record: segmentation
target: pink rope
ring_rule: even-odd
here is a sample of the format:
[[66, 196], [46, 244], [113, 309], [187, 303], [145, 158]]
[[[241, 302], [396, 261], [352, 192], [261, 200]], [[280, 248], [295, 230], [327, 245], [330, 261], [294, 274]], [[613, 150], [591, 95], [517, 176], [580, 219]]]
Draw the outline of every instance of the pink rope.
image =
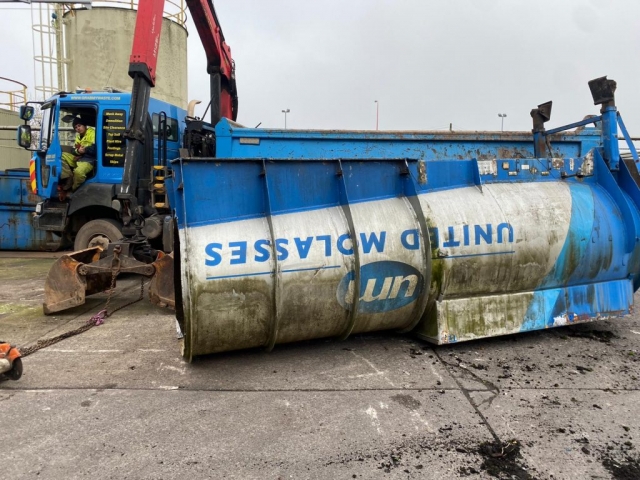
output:
[[87, 323], [92, 324], [92, 323], [96, 326], [103, 324], [106, 317], [107, 310], [105, 308], [97, 313], [98, 314], [93, 315]]

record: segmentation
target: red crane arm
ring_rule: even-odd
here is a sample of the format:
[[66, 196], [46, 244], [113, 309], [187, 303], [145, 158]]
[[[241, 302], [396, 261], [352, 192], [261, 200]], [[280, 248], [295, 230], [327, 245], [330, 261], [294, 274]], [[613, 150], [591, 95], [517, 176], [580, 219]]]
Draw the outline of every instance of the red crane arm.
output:
[[[224, 38], [213, 4], [211, 0], [185, 0], [190, 12], [199, 35], [207, 57], [207, 71], [212, 77], [212, 114], [215, 118], [214, 111], [219, 108], [219, 117], [224, 117], [235, 120], [237, 116], [237, 95], [235, 75], [235, 65], [231, 55], [231, 51]], [[219, 87], [215, 86], [218, 80], [213, 77], [219, 74]], [[212, 123], [217, 123], [214, 117]], [[217, 89], [219, 89], [219, 99], [218, 94]]]
[[155, 84], [156, 70], [163, 16], [164, 1], [140, 1], [138, 7], [132, 50], [129, 67], [129, 74], [133, 79], [137, 73], [141, 73], [153, 87]]

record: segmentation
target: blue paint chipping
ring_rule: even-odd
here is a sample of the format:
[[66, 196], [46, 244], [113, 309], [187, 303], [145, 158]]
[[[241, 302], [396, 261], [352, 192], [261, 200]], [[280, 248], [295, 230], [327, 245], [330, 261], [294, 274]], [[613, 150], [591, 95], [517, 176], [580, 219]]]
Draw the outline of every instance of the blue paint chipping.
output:
[[555, 265], [541, 284], [541, 288], [560, 285], [566, 282], [571, 276], [582, 260], [591, 240], [595, 213], [594, 206], [594, 190], [587, 185], [574, 183], [568, 184], [571, 195], [571, 216], [566, 239]]
[[[624, 236], [619, 233], [620, 210], [609, 195], [600, 187], [572, 182], [568, 184], [571, 195], [571, 217], [565, 242], [554, 266], [541, 283], [541, 288], [535, 291], [520, 331], [533, 330], [555, 326], [563, 322], [570, 323], [610, 315], [619, 315], [628, 311], [633, 302], [633, 289], [628, 279], [619, 280], [625, 257], [625, 247]], [[558, 323], [557, 318], [563, 319]]]

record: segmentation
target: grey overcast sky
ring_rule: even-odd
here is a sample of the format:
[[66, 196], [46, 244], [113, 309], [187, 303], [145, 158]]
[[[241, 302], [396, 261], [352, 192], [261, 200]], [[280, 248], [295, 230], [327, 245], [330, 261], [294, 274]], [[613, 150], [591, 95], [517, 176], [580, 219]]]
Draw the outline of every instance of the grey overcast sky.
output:
[[[586, 82], [604, 74], [618, 82], [617, 104], [632, 134], [640, 135], [640, 0], [267, 0], [215, 0], [215, 6], [236, 63], [240, 101], [239, 120], [243, 125], [281, 128], [284, 124], [283, 109], [289, 108], [288, 128], [355, 129], [375, 129], [377, 99], [380, 129], [405, 130], [447, 129], [452, 122], [454, 130], [500, 130], [499, 113], [506, 113], [505, 130], [530, 130], [530, 109], [550, 99], [555, 102], [550, 127], [579, 120], [588, 114], [597, 114]], [[0, 74], [33, 85], [33, 65], [29, 7], [14, 3], [0, 5]], [[208, 98], [208, 86], [204, 53], [192, 22], [188, 23], [189, 98]]]

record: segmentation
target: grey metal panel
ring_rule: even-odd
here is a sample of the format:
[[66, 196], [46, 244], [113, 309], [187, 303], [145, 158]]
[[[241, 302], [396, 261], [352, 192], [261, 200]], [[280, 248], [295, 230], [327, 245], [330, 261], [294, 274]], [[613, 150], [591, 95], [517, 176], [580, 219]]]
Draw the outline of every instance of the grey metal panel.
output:
[[[16, 142], [16, 135], [14, 131], [4, 131], [0, 130], [0, 170], [23, 167], [28, 169], [30, 156], [30, 152], [19, 147]], [[23, 123], [19, 118], [17, 112], [4, 109], [0, 109], [0, 125], [5, 126], [16, 126]]]

